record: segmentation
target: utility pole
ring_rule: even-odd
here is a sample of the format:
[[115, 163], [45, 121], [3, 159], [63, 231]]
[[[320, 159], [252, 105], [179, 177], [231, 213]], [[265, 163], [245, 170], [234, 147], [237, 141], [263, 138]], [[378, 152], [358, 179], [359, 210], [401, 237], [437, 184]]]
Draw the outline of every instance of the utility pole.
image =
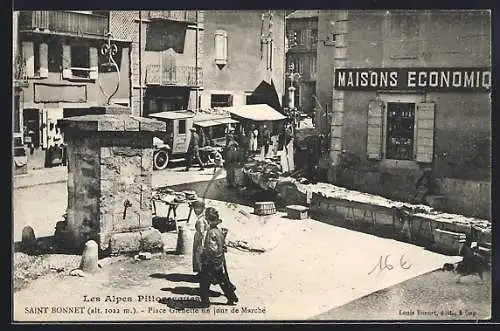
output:
[[285, 107], [285, 111], [288, 117], [293, 123], [292, 128], [294, 138], [296, 135], [297, 119], [300, 115], [295, 105], [295, 92], [296, 88], [294, 87], [294, 83], [299, 80], [301, 76], [300, 73], [294, 73], [295, 67], [292, 62], [289, 66], [287, 75], [290, 81], [290, 85], [288, 88], [288, 107]]

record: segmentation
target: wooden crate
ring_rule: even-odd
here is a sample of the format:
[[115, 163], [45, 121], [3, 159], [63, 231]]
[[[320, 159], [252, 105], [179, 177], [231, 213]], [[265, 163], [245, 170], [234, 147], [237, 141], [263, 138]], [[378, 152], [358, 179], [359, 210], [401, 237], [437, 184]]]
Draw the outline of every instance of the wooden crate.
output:
[[291, 219], [297, 219], [299, 220], [308, 218], [308, 214], [309, 208], [299, 205], [290, 205], [286, 206], [287, 217]]
[[254, 208], [254, 214], [263, 216], [264, 215], [271, 215], [276, 213], [276, 208], [274, 202], [267, 201], [265, 202], [256, 202]]

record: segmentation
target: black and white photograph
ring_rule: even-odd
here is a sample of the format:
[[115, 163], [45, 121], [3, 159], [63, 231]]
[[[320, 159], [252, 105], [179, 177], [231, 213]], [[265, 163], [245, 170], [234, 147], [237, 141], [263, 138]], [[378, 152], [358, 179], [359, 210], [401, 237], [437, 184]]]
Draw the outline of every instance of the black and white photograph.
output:
[[492, 142], [492, 10], [482, 9], [377, 9], [145, 10], [14, 10], [12, 36], [12, 322], [17, 323], [85, 322], [356, 321], [485, 322], [492, 318], [491, 146]]

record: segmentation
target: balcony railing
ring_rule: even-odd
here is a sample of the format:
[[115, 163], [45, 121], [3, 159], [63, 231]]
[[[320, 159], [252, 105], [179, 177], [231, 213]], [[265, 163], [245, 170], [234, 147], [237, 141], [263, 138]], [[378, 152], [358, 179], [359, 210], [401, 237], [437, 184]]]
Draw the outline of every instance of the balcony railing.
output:
[[149, 11], [150, 19], [168, 20], [173, 21], [193, 23], [196, 23], [196, 11], [182, 10], [170, 10], [156, 11], [153, 10]]
[[20, 30], [27, 30], [42, 31], [75, 35], [82, 35], [105, 36], [108, 31], [108, 17], [106, 16], [87, 13], [68, 11], [27, 11], [25, 12], [21, 12], [19, 21], [20, 23]]
[[202, 68], [197, 68], [189, 66], [182, 66], [164, 67], [160, 65], [148, 65], [146, 68], [146, 84], [151, 85], [170, 86], [182, 86], [195, 87], [202, 86], [203, 81], [202, 72]]

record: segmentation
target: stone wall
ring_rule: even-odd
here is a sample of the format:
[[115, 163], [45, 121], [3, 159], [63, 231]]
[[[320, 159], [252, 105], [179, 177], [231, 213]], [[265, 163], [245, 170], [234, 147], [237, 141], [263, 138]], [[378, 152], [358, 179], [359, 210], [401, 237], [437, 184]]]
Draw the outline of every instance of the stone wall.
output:
[[69, 241], [75, 243], [77, 247], [82, 247], [87, 240], [98, 240], [99, 227], [99, 218], [98, 201], [100, 193], [98, 156], [98, 141], [95, 136], [87, 135], [67, 135], [68, 143], [68, 207], [67, 211], [68, 215], [68, 224], [71, 231]]
[[[100, 225], [101, 229], [99, 241], [102, 249], [107, 249], [112, 233], [126, 232], [148, 228], [152, 226], [151, 203], [151, 182], [152, 174], [151, 169], [152, 165], [153, 149], [148, 144], [148, 135], [144, 133], [129, 133], [125, 136], [120, 138], [108, 137], [103, 137], [100, 148], [101, 159], [100, 163], [101, 179], [100, 185], [101, 197], [99, 205]], [[129, 206], [125, 208], [125, 201], [129, 201]]]

